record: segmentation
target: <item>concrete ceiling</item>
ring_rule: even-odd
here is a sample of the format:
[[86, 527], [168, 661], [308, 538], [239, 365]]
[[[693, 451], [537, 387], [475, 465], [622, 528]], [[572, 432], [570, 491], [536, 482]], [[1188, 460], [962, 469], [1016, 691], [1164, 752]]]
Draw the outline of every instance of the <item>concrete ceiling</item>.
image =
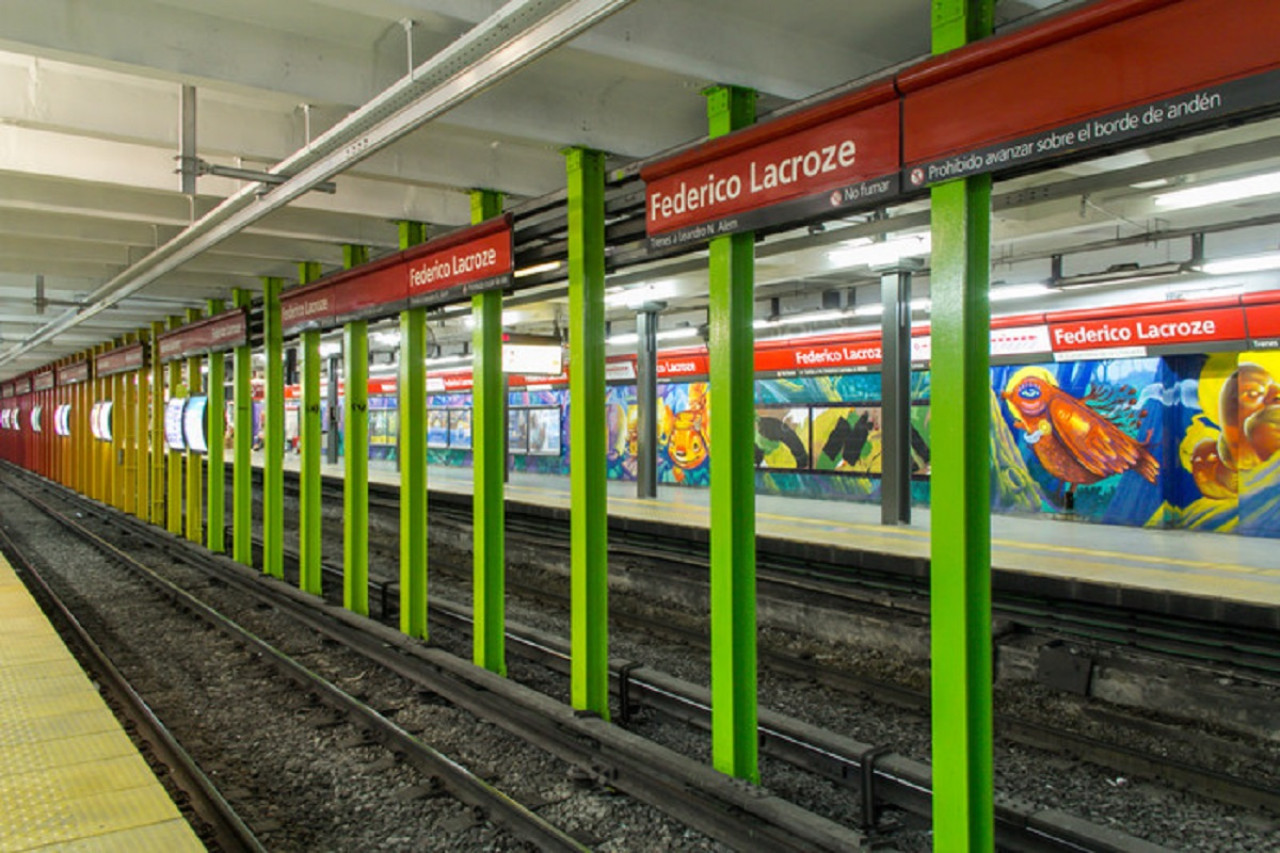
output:
[[[0, 22], [0, 358], [245, 186], [239, 181], [202, 176], [195, 195], [183, 195], [176, 173], [182, 85], [197, 87], [197, 155], [211, 163], [263, 170], [283, 161], [503, 6], [492, 0], [6, 0]], [[929, 44], [929, 0], [806, 0], [636, 0], [589, 31], [339, 175], [336, 194], [308, 193], [72, 329], [0, 365], [4, 379], [243, 287], [258, 289], [261, 275], [295, 276], [298, 261], [319, 260], [329, 272], [340, 264], [342, 243], [364, 244], [379, 252], [395, 248], [395, 220], [410, 219], [447, 229], [467, 223], [471, 187], [497, 188], [515, 202], [555, 192], [565, 183], [562, 147], [581, 144], [606, 151], [618, 165], [687, 143], [705, 131], [703, 88], [717, 82], [754, 87], [765, 112], [923, 55]], [[998, 258], [1008, 254], [1011, 280], [1017, 277], [1016, 256], [1042, 254], [1065, 241], [1090, 242], [1148, 222], [1143, 200], [1123, 177], [1100, 183], [1083, 206], [1080, 193], [1000, 212]], [[823, 267], [824, 249], [787, 251], [761, 252], [761, 295], [779, 294], [802, 301], [805, 281], [814, 292], [853, 280]], [[643, 274], [681, 279], [677, 307], [697, 312], [702, 276], [655, 269]], [[1002, 24], [1059, 4], [1050, 0], [1010, 0], [997, 4]], [[1069, 182], [1145, 166], [1141, 158], [1120, 168], [1067, 170], [1038, 180]], [[563, 318], [554, 298], [541, 306], [520, 306], [524, 321], [548, 326]], [[1218, 147], [1276, 135], [1269, 125], [1212, 144]], [[1195, 142], [1159, 153], [1157, 160], [1195, 153]], [[460, 322], [440, 327], [440, 340], [466, 334]], [[36, 301], [38, 276], [45, 302]]]

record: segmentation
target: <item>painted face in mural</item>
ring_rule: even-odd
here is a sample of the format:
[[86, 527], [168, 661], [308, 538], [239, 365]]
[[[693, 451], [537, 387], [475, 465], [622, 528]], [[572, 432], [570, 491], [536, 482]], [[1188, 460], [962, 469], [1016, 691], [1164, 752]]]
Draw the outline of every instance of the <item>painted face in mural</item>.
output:
[[1249, 470], [1268, 460], [1280, 450], [1280, 386], [1270, 372], [1255, 364], [1243, 363], [1230, 377], [1221, 389], [1220, 408], [1223, 424], [1222, 436], [1219, 441], [1219, 451], [1225, 461], [1237, 470]]
[[702, 431], [702, 420], [700, 412], [684, 411], [676, 415], [668, 446], [668, 453], [673, 463], [680, 468], [689, 469], [696, 468], [707, 458], [708, 452], [707, 443]]
[[1209, 498], [1222, 499], [1234, 497], [1238, 489], [1236, 472], [1223, 462], [1219, 454], [1217, 439], [1207, 438], [1197, 443], [1192, 451], [1190, 459], [1190, 468], [1193, 478], [1202, 494]]
[[1159, 464], [1144, 446], [1087, 405], [1059, 388], [1050, 373], [1042, 367], [1028, 367], [1015, 373], [1002, 395], [1016, 419], [1015, 426], [1024, 431], [1026, 440], [1047, 472], [1066, 483], [1087, 484], [1133, 469], [1154, 484], [1159, 471]]

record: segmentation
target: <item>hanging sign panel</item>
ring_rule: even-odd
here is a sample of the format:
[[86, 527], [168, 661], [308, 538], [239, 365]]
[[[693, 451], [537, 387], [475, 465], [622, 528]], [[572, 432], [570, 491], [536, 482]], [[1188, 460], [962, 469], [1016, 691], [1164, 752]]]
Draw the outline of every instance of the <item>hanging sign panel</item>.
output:
[[61, 386], [65, 386], [83, 383], [90, 380], [90, 363], [87, 359], [57, 369], [57, 383]]
[[13, 391], [15, 395], [22, 395], [31, 393], [32, 389], [32, 384], [31, 377], [27, 375], [14, 380], [13, 387]]
[[1117, 357], [1121, 354], [1144, 355], [1154, 348], [1193, 346], [1199, 350], [1224, 348], [1215, 344], [1230, 342], [1243, 342], [1246, 338], [1245, 316], [1241, 306], [1140, 314], [1116, 312], [1113, 316], [1093, 317], [1050, 317], [1049, 334], [1055, 356], [1077, 357], [1086, 352], [1089, 357]]
[[886, 82], [807, 111], [721, 137], [640, 172], [646, 183], [646, 226], [650, 250], [670, 248], [726, 234], [811, 219], [884, 203], [899, 194], [899, 105], [891, 83]]
[[913, 68], [897, 77], [902, 92], [904, 185], [911, 189], [970, 175], [1011, 170], [1081, 152], [1126, 146], [1199, 125], [1214, 124], [1280, 105], [1280, 57], [1275, 50], [1275, 34], [1280, 31], [1280, 5], [1271, 0], [1184, 0], [1141, 11], [1138, 4], [1100, 4], [1000, 39], [983, 42]]
[[33, 382], [33, 391], [45, 391], [53, 389], [55, 385], [55, 376], [53, 370], [51, 369], [35, 375]]
[[1247, 295], [1241, 298], [1245, 305], [1246, 321], [1251, 349], [1280, 349], [1280, 294], [1273, 292]]
[[408, 306], [433, 305], [456, 301], [485, 290], [510, 287], [513, 282], [514, 262], [512, 217], [505, 215], [466, 229], [461, 229], [395, 255], [281, 294], [282, 328], [285, 334], [311, 329], [326, 329], [354, 320], [390, 315]]
[[163, 363], [210, 353], [222, 352], [248, 344], [248, 329], [247, 312], [242, 308], [237, 308], [166, 333], [158, 337], [156, 344], [157, 358]]
[[138, 371], [146, 366], [146, 347], [141, 342], [113, 350], [95, 357], [94, 364], [95, 375], [99, 377], [105, 377], [127, 372]]

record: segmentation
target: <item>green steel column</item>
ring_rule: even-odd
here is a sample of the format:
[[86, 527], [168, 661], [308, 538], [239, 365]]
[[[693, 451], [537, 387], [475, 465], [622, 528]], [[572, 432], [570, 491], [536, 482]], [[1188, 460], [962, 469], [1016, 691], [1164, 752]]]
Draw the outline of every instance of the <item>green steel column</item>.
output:
[[[183, 513], [183, 454], [166, 446], [167, 462], [166, 515], [166, 530], [175, 535], [182, 535]], [[168, 391], [166, 399], [186, 396], [182, 380], [182, 366], [180, 361], [175, 360], [168, 363]], [[169, 330], [178, 329], [182, 324], [182, 318], [178, 316], [169, 316], [167, 325]]]
[[[504, 635], [505, 624], [504, 603], [504, 489], [506, 424], [501, 344], [502, 328], [502, 295], [500, 291], [487, 291], [473, 296], [473, 385], [472, 450], [474, 470], [473, 512], [473, 647], [474, 664], [499, 674], [506, 675]], [[471, 196], [472, 222], [478, 223], [501, 214], [502, 198], [501, 193], [476, 189]]]
[[344, 438], [344, 607], [362, 615], [368, 614], [368, 321], [354, 321], [344, 327], [345, 385], [344, 410], [345, 431]]
[[[992, 669], [989, 488], [990, 468], [989, 284], [990, 176], [951, 181], [931, 189], [932, 239], [931, 280], [933, 466], [932, 471], [931, 596], [933, 821], [935, 850], [988, 851], [994, 848], [992, 721]], [[933, 0], [933, 53], [944, 53], [991, 34], [994, 0]]]
[[403, 250], [426, 241], [429, 229], [425, 223], [404, 220], [398, 222], [399, 248]]
[[[714, 414], [710, 492], [710, 615], [713, 764], [719, 771], [753, 782], [759, 782], [757, 735], [757, 657], [756, 650], [753, 307], [754, 235], [749, 232], [714, 238], [709, 244], [710, 409]], [[755, 112], [755, 92], [737, 87], [719, 86], [707, 90], [710, 136], [717, 137], [753, 123]]]
[[[225, 372], [225, 353], [220, 352], [209, 355], [207, 394], [208, 451], [207, 458], [208, 472], [206, 522], [206, 543], [209, 550], [218, 553], [225, 552], [225, 464], [224, 444], [226, 420], [224, 394]], [[207, 303], [208, 315], [213, 316], [225, 311], [225, 301], [221, 299], [210, 299]]]
[[[248, 344], [235, 348], [233, 354], [233, 392], [234, 412], [233, 435], [233, 497], [232, 501], [233, 559], [245, 566], [252, 566], [252, 481], [251, 456], [253, 421], [252, 376], [252, 348]], [[247, 310], [251, 308], [252, 294], [249, 290], [236, 288], [232, 294], [233, 307]]]
[[[150, 374], [147, 369], [142, 369], [136, 374], [137, 382], [135, 405], [135, 430], [137, 445], [136, 468], [136, 516], [145, 522], [150, 519], [150, 485], [151, 476], [150, 459], [149, 398]], [[144, 328], [138, 331], [138, 340], [150, 341], [150, 328]], [[151, 349], [153, 360], [155, 350]]]
[[[322, 531], [321, 464], [323, 447], [321, 441], [320, 366], [320, 331], [309, 330], [301, 333], [302, 367], [299, 492], [300, 499], [299, 588], [316, 596], [322, 594]], [[299, 284], [304, 285], [318, 280], [322, 272], [319, 262], [304, 262], [299, 264]]]
[[343, 247], [344, 269], [348, 269], [367, 263], [369, 258], [369, 250], [367, 246], [346, 244]]
[[398, 391], [400, 446], [400, 628], [405, 634], [423, 639], [427, 638], [427, 576], [428, 540], [425, 361], [426, 329], [426, 308], [412, 308], [401, 313]]
[[[164, 445], [163, 420], [165, 401], [163, 368], [158, 359], [153, 356], [151, 363], [150, 402], [151, 411], [150, 420], [150, 429], [152, 453], [150, 463], [150, 506], [149, 519], [152, 524], [160, 526], [165, 523], [165, 464], [166, 453]], [[153, 355], [156, 351], [156, 342], [159, 336], [164, 330], [165, 324], [159, 320], [151, 323], [151, 341]]]
[[[204, 541], [203, 520], [203, 460], [201, 455], [188, 449], [184, 454], [186, 465], [186, 518], [185, 535], [190, 542], [200, 543]], [[186, 359], [187, 397], [198, 396], [203, 388], [202, 357]], [[186, 320], [190, 323], [200, 320], [203, 316], [200, 309], [186, 309]]]
[[604, 154], [575, 147], [566, 151], [567, 170], [570, 390], [571, 556], [571, 634], [572, 656], [571, 699], [575, 709], [595, 712], [607, 720], [609, 716], [608, 581], [606, 433], [600, 426], [606, 422], [604, 315]]
[[263, 572], [278, 578], [283, 578], [283, 470], [284, 448], [284, 395], [283, 350], [280, 299], [283, 279], [275, 277], [263, 277], [264, 342], [266, 379], [265, 392], [266, 418], [264, 432], [263, 549]]
[[[426, 347], [426, 308], [413, 308], [401, 312], [398, 393], [400, 440], [400, 630], [409, 636], [426, 639], [428, 635], [428, 536], [425, 363]], [[425, 227], [420, 223], [401, 221], [399, 225], [401, 251], [425, 240]]]

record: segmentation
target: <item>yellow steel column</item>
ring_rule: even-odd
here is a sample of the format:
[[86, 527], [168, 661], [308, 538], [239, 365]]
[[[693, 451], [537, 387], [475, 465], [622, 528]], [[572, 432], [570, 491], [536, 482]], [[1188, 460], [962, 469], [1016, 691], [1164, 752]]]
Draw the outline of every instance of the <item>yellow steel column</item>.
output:
[[[203, 543], [203, 504], [204, 498], [203, 475], [203, 459], [201, 454], [188, 449], [185, 453], [186, 469], [186, 522], [185, 535], [190, 542]], [[198, 396], [203, 386], [202, 375], [202, 358], [194, 357], [186, 360], [187, 390], [188, 398]], [[201, 319], [203, 315], [201, 309], [188, 309], [186, 313], [187, 323], [193, 323]]]
[[[135, 515], [140, 519], [145, 521], [150, 519], [150, 441], [149, 418], [149, 387], [150, 371], [145, 367], [136, 373], [136, 385], [133, 412], [135, 443], [135, 478], [136, 490]], [[144, 328], [138, 331], [138, 339], [142, 341], [150, 341], [150, 329]], [[156, 358], [153, 345], [151, 349], [152, 359]]]
[[[166, 530], [175, 535], [182, 535], [183, 511], [183, 478], [182, 474], [183, 456], [181, 451], [170, 449], [166, 443], [167, 465], [166, 510]], [[175, 359], [168, 364], [168, 386], [166, 400], [186, 396], [182, 380], [182, 363]], [[182, 317], [171, 315], [168, 319], [168, 330], [174, 330], [182, 326]]]
[[[119, 424], [123, 427], [122, 445], [123, 453], [122, 478], [122, 508], [124, 512], [137, 515], [137, 468], [136, 387], [137, 377], [143, 372], [141, 367], [138, 371], [133, 371], [122, 375], [122, 397], [118, 404], [124, 410], [119, 412]], [[136, 334], [130, 334], [128, 338], [134, 341], [141, 340]]]
[[[149, 421], [151, 451], [149, 473], [149, 490], [150, 498], [149, 519], [152, 524], [159, 526], [165, 523], [165, 452], [163, 430], [163, 420], [165, 401], [163, 369], [158, 359], [153, 357], [150, 367], [150, 384], [149, 393], [150, 415]], [[156, 343], [159, 336], [164, 330], [164, 323], [160, 321], [150, 323], [150, 339], [153, 352], [157, 349]]]

